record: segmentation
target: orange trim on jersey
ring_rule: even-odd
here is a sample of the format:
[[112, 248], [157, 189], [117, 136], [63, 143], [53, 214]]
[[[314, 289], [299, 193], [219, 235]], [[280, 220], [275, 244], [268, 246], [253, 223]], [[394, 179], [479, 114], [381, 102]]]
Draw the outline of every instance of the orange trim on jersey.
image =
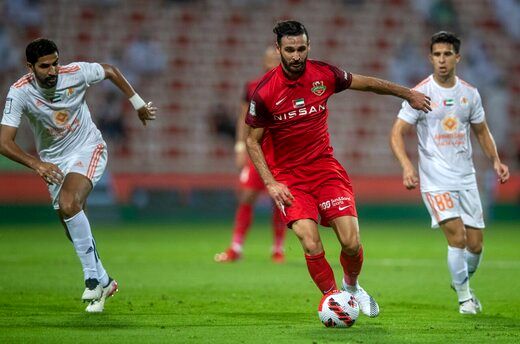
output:
[[31, 74], [26, 74], [13, 84], [13, 87], [18, 88], [19, 88], [33, 80], [33, 75]]
[[93, 177], [99, 161], [104, 148], [103, 144], [99, 144], [96, 148], [91, 159], [88, 170], [87, 171], [87, 178], [92, 179]]
[[436, 219], [439, 224], [440, 221], [440, 217], [435, 208], [435, 205], [433, 201], [429, 192], [427, 192], [426, 195], [426, 197]]
[[459, 77], [460, 82], [466, 86], [467, 86], [471, 88], [476, 89], [476, 87], [465, 81], [460, 78]]
[[421, 86], [429, 82], [430, 81], [430, 77], [429, 77], [425, 79], [420, 82], [415, 86], [414, 85], [413, 89], [417, 89], [416, 88]]
[[75, 65], [76, 66], [66, 67], [59, 67], [58, 69], [58, 73], [63, 74], [65, 74], [75, 72], [80, 70], [81, 68], [79, 66]]

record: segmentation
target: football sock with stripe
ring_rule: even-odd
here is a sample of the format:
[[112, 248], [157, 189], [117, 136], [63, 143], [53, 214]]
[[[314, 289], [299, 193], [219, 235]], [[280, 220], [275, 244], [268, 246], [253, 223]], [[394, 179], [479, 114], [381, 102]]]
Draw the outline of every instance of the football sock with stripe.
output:
[[333, 272], [328, 262], [325, 257], [325, 252], [314, 255], [305, 254], [305, 258], [307, 263], [308, 270], [311, 277], [317, 286], [323, 294], [333, 290], [337, 289], [335, 281]]
[[101, 285], [104, 287], [109, 284], [109, 277], [100, 259], [95, 240], [93, 237], [93, 243], [95, 251], [96, 257], [96, 268], [98, 276], [98, 279]]
[[448, 246], [448, 251], [447, 255], [448, 267], [451, 274], [453, 285], [457, 293], [459, 302], [465, 301], [471, 298], [469, 286], [469, 282], [468, 269], [467, 264], [465, 258], [465, 249]]
[[74, 247], [82, 265], [85, 280], [90, 279], [98, 279], [96, 263], [96, 254], [89, 222], [83, 210], [70, 218], [64, 220], [73, 242]]

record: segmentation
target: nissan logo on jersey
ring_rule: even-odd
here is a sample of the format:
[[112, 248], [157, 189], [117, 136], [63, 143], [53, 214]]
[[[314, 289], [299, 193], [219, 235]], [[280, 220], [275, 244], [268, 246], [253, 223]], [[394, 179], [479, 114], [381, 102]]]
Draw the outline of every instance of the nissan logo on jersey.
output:
[[293, 118], [299, 116], [304, 116], [323, 111], [327, 108], [325, 107], [327, 106], [319, 104], [321, 105], [301, 108], [296, 110], [291, 111], [281, 114], [274, 114], [274, 117], [273, 115], [275, 121], [281, 121]]

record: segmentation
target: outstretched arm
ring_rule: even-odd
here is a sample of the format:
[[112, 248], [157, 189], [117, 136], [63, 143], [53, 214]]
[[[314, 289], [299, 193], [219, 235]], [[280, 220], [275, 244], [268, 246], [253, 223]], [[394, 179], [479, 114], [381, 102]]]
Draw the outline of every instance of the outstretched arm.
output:
[[55, 165], [51, 163], [41, 161], [40, 159], [33, 156], [24, 151], [21, 147], [16, 144], [15, 139], [17, 131], [16, 127], [1, 125], [0, 128], [0, 153], [10, 159], [26, 166], [37, 172], [44, 180], [47, 184], [60, 184], [62, 181], [64, 176], [61, 170]]
[[372, 92], [384, 95], [392, 95], [406, 100], [412, 108], [426, 112], [431, 111], [430, 98], [422, 93], [382, 79], [360, 75], [352, 74], [352, 81], [349, 89]]
[[506, 183], [510, 176], [509, 171], [507, 165], [501, 163], [497, 150], [497, 148], [494, 140], [487, 124], [486, 121], [484, 121], [480, 123], [472, 123], [471, 125], [472, 129], [476, 136], [476, 137], [486, 156], [492, 161], [494, 170], [496, 171], [500, 183]]
[[246, 126], [247, 133], [246, 142], [248, 153], [263, 181], [269, 194], [281, 211], [284, 212], [284, 206], [290, 206], [294, 198], [290, 192], [287, 186], [276, 181], [268, 167], [261, 146], [262, 139], [264, 132], [264, 128], [255, 128], [248, 126]]
[[392, 129], [390, 139], [390, 144], [395, 157], [397, 158], [403, 170], [403, 184], [408, 190], [414, 189], [418, 186], [419, 182], [417, 172], [406, 152], [404, 140], [404, 135], [411, 130], [412, 126], [408, 123], [398, 118], [395, 122]]
[[128, 97], [134, 108], [138, 112], [138, 116], [142, 123], [146, 126], [146, 121], [150, 120], [154, 120], [156, 118], [155, 114], [158, 108], [152, 106], [152, 102], [145, 103], [143, 99], [138, 95], [123, 75], [119, 70], [119, 69], [111, 65], [102, 63], [101, 66], [102, 66], [105, 72], [105, 77], [111, 81], [115, 85]]

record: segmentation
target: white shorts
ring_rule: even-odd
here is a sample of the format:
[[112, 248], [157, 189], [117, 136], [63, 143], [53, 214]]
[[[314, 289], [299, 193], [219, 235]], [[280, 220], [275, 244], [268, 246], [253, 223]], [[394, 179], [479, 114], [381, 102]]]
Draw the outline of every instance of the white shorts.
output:
[[[106, 144], [100, 143], [100, 144], [84, 147], [78, 147], [78, 150], [73, 154], [63, 158], [47, 161], [56, 164], [65, 176], [72, 172], [81, 174], [87, 177], [91, 181], [93, 188], [101, 177], [106, 167], [108, 155]], [[53, 184], [48, 186], [49, 191], [54, 209], [59, 209], [59, 194], [62, 185]]]
[[483, 229], [485, 226], [483, 216], [483, 212], [480, 197], [477, 189], [469, 189], [471, 190], [451, 191], [444, 191], [422, 192], [422, 198], [430, 214], [432, 221], [431, 228], [438, 228], [440, 222], [452, 218], [456, 218], [460, 217], [465, 225], [471, 227]]

